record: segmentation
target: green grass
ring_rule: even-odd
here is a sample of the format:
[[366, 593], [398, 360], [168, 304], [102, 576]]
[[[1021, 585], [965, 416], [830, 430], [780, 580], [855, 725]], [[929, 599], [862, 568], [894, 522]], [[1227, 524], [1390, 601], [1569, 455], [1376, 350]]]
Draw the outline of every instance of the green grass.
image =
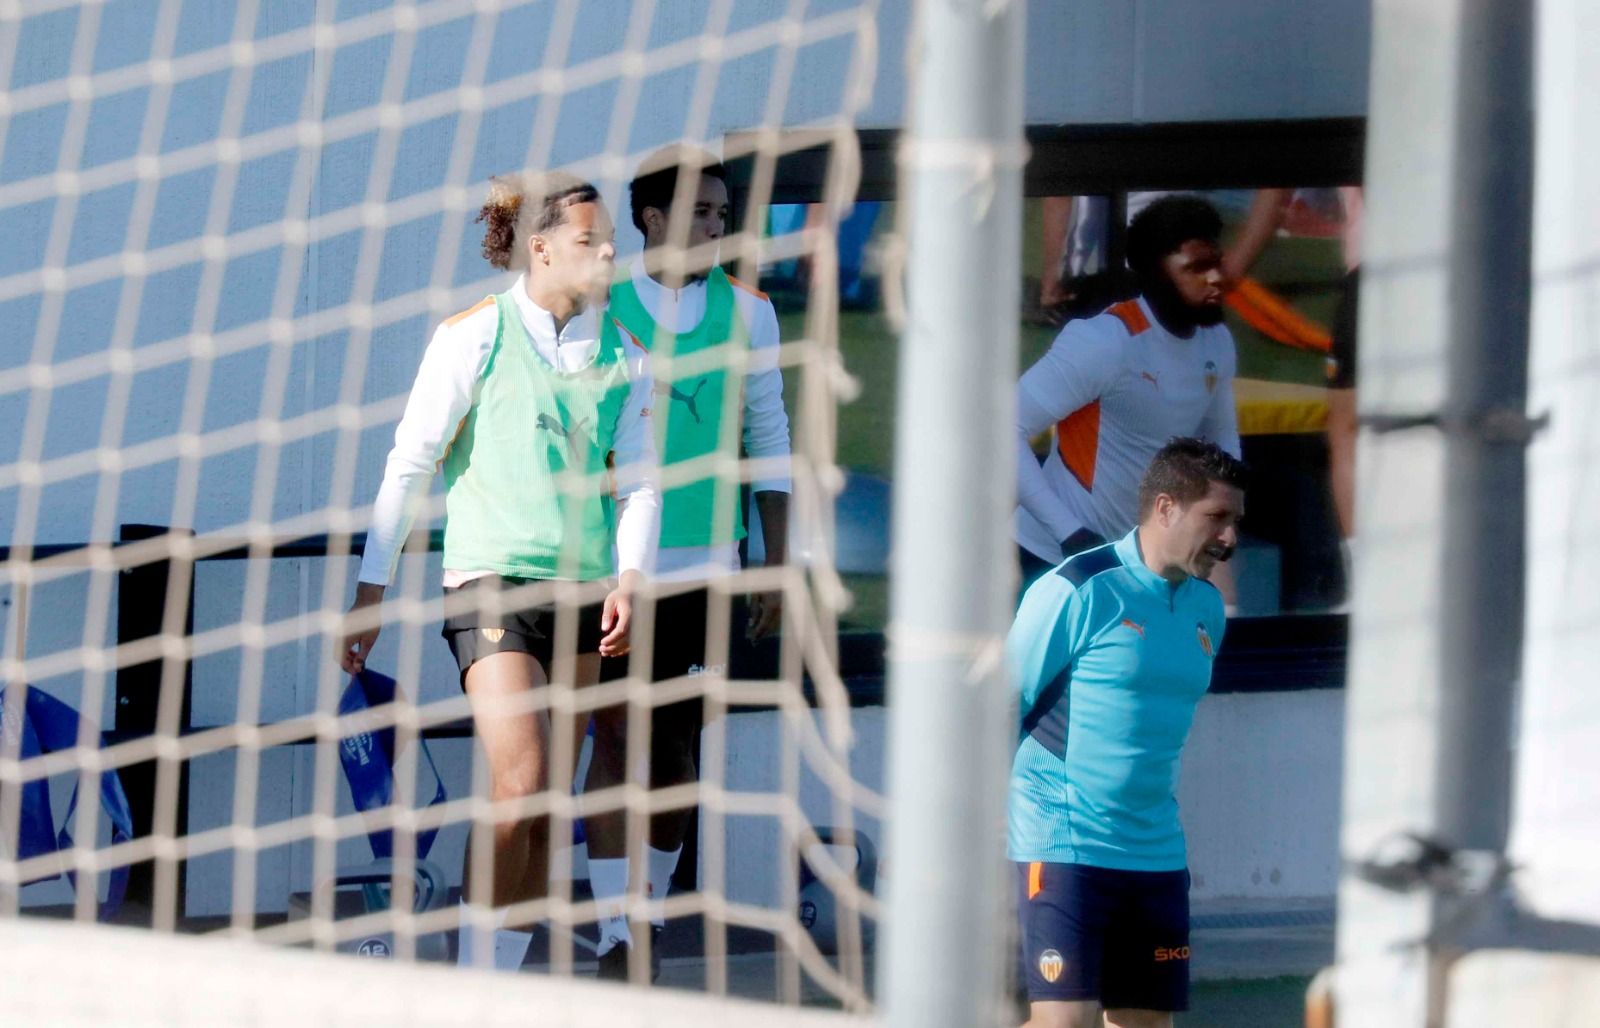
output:
[[1206, 981], [1194, 983], [1191, 988], [1191, 1007], [1189, 1013], [1177, 1015], [1176, 1022], [1180, 1028], [1297, 1028], [1304, 1024], [1304, 998], [1311, 979], [1302, 977], [1283, 977], [1270, 979], [1234, 981]]

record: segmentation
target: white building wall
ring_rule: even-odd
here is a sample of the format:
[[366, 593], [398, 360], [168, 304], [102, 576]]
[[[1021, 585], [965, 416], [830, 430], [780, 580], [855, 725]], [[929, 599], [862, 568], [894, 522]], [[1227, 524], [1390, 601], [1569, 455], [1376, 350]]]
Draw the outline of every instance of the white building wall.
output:
[[[1338, 825], [1344, 695], [1339, 690], [1306, 690], [1275, 693], [1213, 695], [1203, 699], [1185, 752], [1179, 797], [1189, 848], [1194, 900], [1332, 900], [1338, 877]], [[775, 906], [783, 893], [774, 875], [785, 845], [777, 824], [753, 818], [730, 819], [725, 833], [729, 900]], [[772, 792], [780, 781], [784, 719], [774, 712], [732, 714], [728, 719], [728, 787], [735, 792]], [[871, 707], [853, 710], [851, 770], [862, 784], [875, 791], [883, 788], [884, 709]], [[834, 824], [832, 798], [815, 777], [803, 774], [799, 806], [814, 826]], [[880, 846], [885, 836], [878, 818], [859, 813], [856, 826]], [[903, 861], [938, 859], [936, 854], [882, 854], [887, 875]]]

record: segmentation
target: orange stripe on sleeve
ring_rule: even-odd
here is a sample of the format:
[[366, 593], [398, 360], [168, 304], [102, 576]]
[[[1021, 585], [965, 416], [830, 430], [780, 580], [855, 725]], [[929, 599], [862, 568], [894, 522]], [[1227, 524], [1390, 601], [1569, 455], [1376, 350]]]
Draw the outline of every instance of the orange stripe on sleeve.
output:
[[468, 419], [470, 415], [462, 417], [458, 424], [456, 429], [446, 446], [444, 452], [436, 463], [436, 472], [442, 470], [443, 466], [455, 444], [459, 439]]
[[1075, 411], [1057, 424], [1056, 430], [1058, 451], [1065, 466], [1085, 489], [1092, 491], [1097, 457], [1101, 407], [1098, 399]]
[[647, 348], [641, 342], [620, 320], [613, 316], [610, 318], [619, 331], [630, 341], [637, 347], [643, 351], [648, 352]]
[[1149, 329], [1150, 324], [1137, 300], [1127, 300], [1116, 304], [1108, 308], [1106, 312], [1118, 318], [1124, 325], [1130, 335], [1137, 335]]
[[443, 324], [447, 326], [451, 326], [467, 318], [481, 310], [486, 306], [495, 303], [494, 297], [491, 296], [484, 299], [467, 310], [458, 313], [446, 319]]
[[1034, 899], [1043, 889], [1042, 874], [1042, 862], [1031, 862], [1029, 866], [1028, 891], [1028, 900]]
[[731, 275], [726, 276], [730, 283], [763, 301], [769, 301], [769, 295], [754, 287], [743, 282]]

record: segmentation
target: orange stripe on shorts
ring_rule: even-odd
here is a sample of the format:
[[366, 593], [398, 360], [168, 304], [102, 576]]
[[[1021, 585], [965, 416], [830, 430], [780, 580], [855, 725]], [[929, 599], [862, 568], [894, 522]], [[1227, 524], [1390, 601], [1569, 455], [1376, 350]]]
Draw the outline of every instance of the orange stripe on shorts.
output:
[[1028, 896], [1031, 901], [1043, 890], [1042, 873], [1042, 862], [1031, 862], [1029, 866]]

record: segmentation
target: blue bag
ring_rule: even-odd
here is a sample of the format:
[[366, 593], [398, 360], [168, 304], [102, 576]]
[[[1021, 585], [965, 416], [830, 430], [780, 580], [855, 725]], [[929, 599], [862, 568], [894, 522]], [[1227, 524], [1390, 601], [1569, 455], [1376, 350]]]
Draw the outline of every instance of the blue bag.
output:
[[[20, 731], [20, 760], [74, 748], [78, 745], [81, 717], [72, 707], [39, 689], [28, 687], [21, 720], [6, 716], [4, 690], [0, 690], [0, 718], [9, 746], [16, 746]], [[70, 831], [78, 800], [78, 787], [75, 783], [60, 831], [55, 828], [47, 778], [39, 778], [23, 782], [17, 858], [24, 859], [69, 850], [75, 845]], [[117, 771], [108, 770], [101, 773], [100, 802], [112, 825], [112, 845], [130, 841], [133, 835], [132, 814]], [[108, 896], [99, 906], [100, 920], [110, 919], [119, 908], [126, 892], [129, 869], [125, 864], [109, 872]], [[77, 886], [75, 871], [64, 872], [74, 890]], [[59, 875], [36, 880], [49, 882]]]
[[[395, 731], [392, 726], [373, 732], [365, 732], [340, 739], [340, 758], [356, 809], [363, 812], [379, 809], [390, 804], [394, 795]], [[397, 688], [394, 679], [369, 670], [363, 670], [351, 679], [340, 700], [339, 713], [345, 715], [395, 702]], [[447, 794], [426, 741], [419, 736], [418, 740], [426, 770], [432, 777], [435, 789], [430, 806], [445, 802]], [[369, 832], [369, 840], [375, 859], [387, 859], [393, 856], [393, 839], [390, 829]], [[417, 833], [416, 854], [418, 858], [426, 857], [436, 837], [437, 828]]]

